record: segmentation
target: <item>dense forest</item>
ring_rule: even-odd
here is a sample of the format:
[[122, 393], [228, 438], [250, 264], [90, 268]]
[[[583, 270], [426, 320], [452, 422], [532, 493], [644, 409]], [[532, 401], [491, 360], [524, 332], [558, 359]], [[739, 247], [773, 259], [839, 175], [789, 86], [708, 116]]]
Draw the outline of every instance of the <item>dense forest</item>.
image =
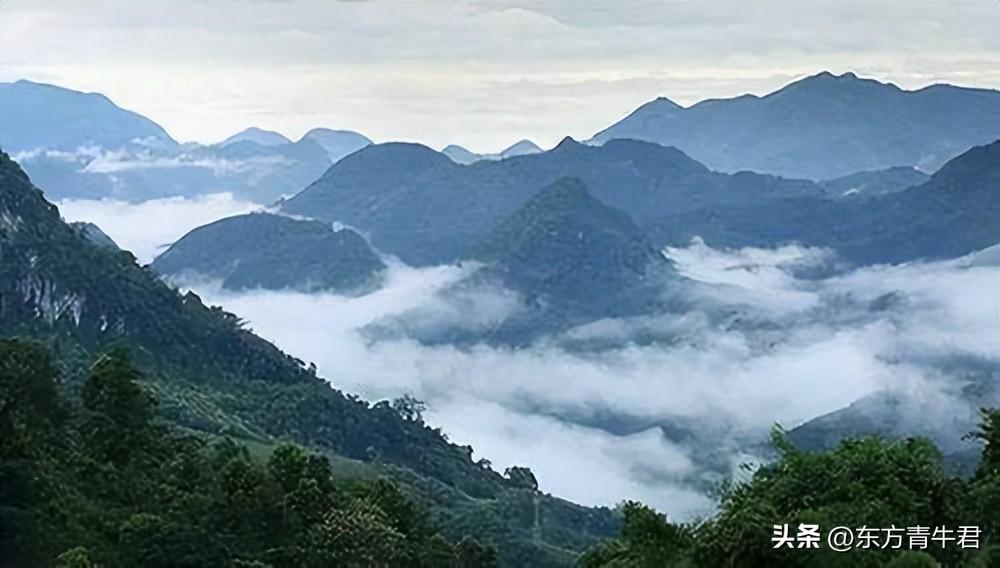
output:
[[122, 350], [106, 353], [92, 367], [76, 401], [59, 396], [57, 366], [48, 351], [38, 343], [0, 340], [0, 567], [55, 566], [65, 568], [106, 567], [215, 567], [428, 566], [482, 567], [495, 565], [495, 551], [470, 540], [449, 543], [429, 522], [427, 513], [389, 479], [335, 478], [326, 458], [295, 445], [280, 445], [268, 452], [254, 451], [227, 438], [210, 439], [172, 429], [155, 417], [155, 401], [141, 385], [142, 378]]
[[[61, 568], [122, 567], [167, 568], [225, 567], [260, 568], [349, 566], [480, 567], [496, 565], [496, 551], [469, 538], [451, 542], [431, 523], [432, 514], [390, 479], [335, 475], [325, 456], [288, 443], [268, 448], [249, 447], [228, 438], [188, 433], [157, 418], [154, 401], [123, 349], [106, 352], [92, 366], [82, 386], [71, 396], [64, 395], [56, 362], [46, 347], [29, 340], [0, 339], [0, 567], [52, 566]], [[984, 409], [981, 429], [971, 435], [983, 441], [983, 457], [973, 478], [966, 480], [946, 476], [937, 449], [920, 439], [890, 442], [872, 438], [847, 440], [826, 454], [800, 452], [777, 430], [773, 439], [780, 459], [753, 472], [747, 481], [723, 486], [717, 516], [690, 524], [675, 524], [643, 504], [628, 502], [618, 509], [624, 521], [620, 537], [597, 544], [578, 558], [581, 567], [815, 567], [848, 565], [859, 567], [994, 567], [1000, 559], [1000, 411]], [[861, 527], [979, 527], [978, 547], [940, 546], [933, 543], [924, 551], [873, 547], [836, 552], [825, 546], [808, 549], [773, 548], [774, 524]], [[535, 481], [528, 470], [516, 470], [527, 491], [534, 491]]]
[[[941, 455], [929, 441], [914, 438], [893, 442], [875, 438], [846, 439], [830, 452], [811, 453], [797, 450], [778, 428], [772, 437], [780, 459], [755, 471], [747, 482], [728, 484], [721, 492], [719, 510], [713, 518], [687, 525], [675, 524], [640, 503], [623, 504], [624, 525], [620, 537], [590, 549], [580, 558], [579, 565], [584, 568], [641, 567], [669, 567], [870, 568], [932, 568], [936, 567], [991, 568], [1000, 566], [1000, 410], [983, 410], [980, 430], [969, 435], [985, 444], [979, 465], [972, 479], [949, 478], [942, 466]], [[820, 526], [819, 547], [781, 546], [774, 539], [773, 526], [789, 525], [793, 539], [800, 524]], [[848, 551], [838, 552], [826, 545], [826, 531], [843, 525], [859, 535]], [[911, 527], [924, 527], [930, 537], [925, 548], [909, 537]], [[976, 537], [960, 544], [960, 527], [972, 527]], [[937, 527], [945, 527], [940, 540], [933, 540]], [[868, 531], [873, 541], [859, 536]]]

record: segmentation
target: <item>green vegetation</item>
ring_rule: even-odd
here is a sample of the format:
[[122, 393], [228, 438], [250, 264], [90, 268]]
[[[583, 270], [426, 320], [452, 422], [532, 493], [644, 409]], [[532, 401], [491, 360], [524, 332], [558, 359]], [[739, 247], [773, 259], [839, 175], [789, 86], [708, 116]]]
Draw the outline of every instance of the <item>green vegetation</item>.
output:
[[568, 566], [590, 543], [618, 532], [619, 522], [609, 509], [583, 507], [525, 489], [522, 474], [512, 480], [473, 458], [473, 448], [450, 443], [440, 431], [425, 424], [412, 402], [373, 404], [337, 390], [315, 373], [315, 367], [289, 356], [245, 328], [241, 319], [216, 307], [208, 307], [193, 293], [181, 294], [164, 283], [147, 267], [139, 267], [130, 253], [96, 245], [61, 220], [58, 211], [5, 153], [0, 151], [0, 337], [26, 337], [42, 342], [52, 353], [52, 362], [64, 379], [59, 389], [71, 401], [82, 397], [92, 363], [116, 348], [127, 348], [145, 390], [159, 401], [154, 414], [175, 429], [203, 440], [231, 437], [249, 445], [254, 455], [267, 456], [283, 443], [292, 442], [324, 455], [339, 477], [391, 478], [427, 510], [429, 518], [452, 543], [471, 538], [496, 549], [500, 566]]
[[246, 447], [226, 438], [213, 441], [175, 431], [154, 418], [155, 401], [140, 385], [141, 376], [121, 350], [105, 354], [90, 370], [79, 401], [61, 399], [57, 394], [57, 370], [49, 352], [35, 342], [0, 339], [0, 566], [24, 568], [33, 566], [129, 568], [392, 566], [435, 567], [494, 567], [496, 552], [470, 539], [450, 543], [429, 522], [430, 515], [388, 478], [360, 480], [334, 476], [326, 458], [290, 444], [278, 445], [265, 460], [254, 458]]
[[[945, 566], [974, 568], [1000, 566], [1000, 410], [984, 410], [981, 429], [972, 435], [985, 444], [977, 473], [969, 480], [949, 477], [942, 468], [941, 457], [934, 445], [920, 438], [891, 442], [876, 438], [846, 439], [830, 452], [814, 453], [798, 451], [778, 429], [772, 438], [781, 455], [778, 460], [757, 470], [748, 482], [729, 485], [722, 492], [719, 511], [714, 518], [687, 525], [670, 523], [665, 517], [638, 503], [627, 503], [622, 507], [623, 528], [620, 536], [591, 548], [580, 558], [579, 565], [585, 568], [640, 567], [733, 567], [816, 568], [846, 566], [865, 568]], [[980, 526], [979, 548], [962, 548], [954, 541], [943, 547], [932, 539], [927, 549], [907, 551], [905, 536], [902, 548], [860, 547], [842, 553], [830, 549], [821, 537], [819, 548], [774, 548], [772, 530], [774, 525], [788, 524], [792, 538], [799, 524], [819, 525], [823, 532], [837, 526], [886, 528], [893, 527], [946, 527], [954, 531], [963, 526]]]
[[[353, 462], [334, 468], [327, 457], [294, 444], [240, 443], [228, 437], [188, 433], [158, 418], [155, 399], [142, 386], [144, 378], [121, 348], [104, 353], [90, 368], [75, 397], [62, 396], [58, 364], [46, 347], [30, 340], [0, 339], [0, 567], [131, 568], [394, 566], [433, 567], [481, 567], [497, 565], [497, 549], [461, 534], [488, 534], [501, 545], [509, 565], [541, 566], [565, 564], [588, 542], [570, 528], [584, 517], [537, 492], [537, 482], [528, 468], [512, 467], [505, 474], [511, 487], [502, 499], [468, 500], [408, 470]], [[893, 442], [872, 438], [846, 440], [828, 453], [799, 452], [780, 430], [772, 438], [780, 459], [757, 470], [748, 481], [723, 488], [718, 515], [701, 522], [677, 525], [641, 503], [624, 503], [619, 512], [622, 518], [621, 536], [594, 545], [576, 561], [582, 568], [641, 567], [836, 567], [991, 567], [1000, 559], [1000, 410], [984, 410], [981, 428], [972, 435], [984, 444], [980, 464], [971, 479], [949, 478], [933, 445], [919, 438]], [[921, 551], [875, 547], [839, 553], [822, 544], [816, 549], [774, 549], [771, 535], [774, 524], [816, 524], [822, 527], [982, 527], [979, 549], [931, 546]], [[386, 406], [408, 421], [420, 422], [421, 404], [404, 398]], [[427, 503], [448, 503], [437, 513]], [[533, 540], [538, 544], [533, 550], [518, 544]], [[547, 543], [566, 542], [567, 550]]]
[[305, 291], [329, 290], [344, 293], [358, 293], [368, 291], [377, 284], [386, 266], [360, 235], [348, 229], [336, 231], [329, 223], [297, 219], [266, 213], [252, 213], [225, 218], [191, 231], [158, 256], [151, 266], [153, 270], [168, 276], [193, 272], [202, 277], [221, 280], [223, 288], [232, 290], [261, 289], [279, 290], [290, 289]]

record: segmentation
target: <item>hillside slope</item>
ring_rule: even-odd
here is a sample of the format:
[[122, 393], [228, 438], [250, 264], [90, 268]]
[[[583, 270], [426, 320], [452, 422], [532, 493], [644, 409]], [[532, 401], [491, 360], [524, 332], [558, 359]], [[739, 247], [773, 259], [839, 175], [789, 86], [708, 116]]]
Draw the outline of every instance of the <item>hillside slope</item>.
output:
[[361, 293], [376, 285], [386, 266], [360, 235], [348, 229], [335, 230], [329, 224], [264, 213], [254, 213], [226, 218], [192, 230], [154, 260], [151, 266], [159, 274], [221, 280], [223, 289], [240, 290], [260, 288], [270, 290], [293, 289], [303, 291], [333, 291], [343, 293]]
[[[194, 293], [181, 294], [160, 281], [150, 269], [139, 267], [130, 253], [89, 244], [81, 233], [60, 220], [59, 214], [15, 163], [0, 151], [0, 335], [34, 337], [49, 344], [67, 371], [69, 389], [78, 386], [84, 373], [99, 354], [112, 347], [128, 347], [160, 402], [160, 414], [179, 425], [198, 432], [229, 435], [269, 443], [286, 438], [343, 457], [372, 463], [407, 483], [412, 491], [434, 504], [437, 520], [450, 535], [472, 534], [499, 547], [502, 565], [521, 566], [526, 558], [539, 558], [539, 565], [566, 566], [580, 549], [616, 528], [616, 521], [608, 510], [583, 508], [554, 498], [525, 493], [519, 486], [471, 459], [472, 448], [450, 444], [439, 431], [384, 401], [373, 405], [332, 388], [309, 367], [243, 328], [237, 316], [204, 305]], [[549, 521], [539, 533], [523, 522], [537, 497]]]

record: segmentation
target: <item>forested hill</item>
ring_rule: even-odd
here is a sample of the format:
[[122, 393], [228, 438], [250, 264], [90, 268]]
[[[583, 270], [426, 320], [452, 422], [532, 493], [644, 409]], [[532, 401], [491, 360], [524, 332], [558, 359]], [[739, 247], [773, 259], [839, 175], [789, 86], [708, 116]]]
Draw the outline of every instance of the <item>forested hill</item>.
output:
[[169, 428], [154, 416], [155, 400], [138, 383], [143, 377], [131, 365], [124, 350], [111, 350], [92, 366], [78, 398], [58, 395], [59, 373], [48, 350], [35, 342], [0, 338], [0, 554], [0, 568], [56, 567], [61, 568], [164, 568], [386, 566], [490, 568], [495, 565], [495, 551], [468, 538], [451, 543], [435, 528], [429, 514], [387, 478], [364, 480], [335, 475], [327, 458], [289, 443], [270, 448], [241, 446], [230, 438], [214, 440]]
[[[519, 484], [472, 460], [472, 448], [450, 444], [442, 433], [424, 424], [416, 412], [384, 402], [373, 405], [333, 389], [310, 368], [247, 330], [236, 316], [203, 304], [193, 292], [182, 295], [159, 280], [150, 269], [138, 266], [130, 253], [94, 244], [61, 220], [58, 211], [10, 158], [0, 151], [0, 336], [25, 336], [41, 340], [51, 348], [64, 371], [68, 390], [79, 388], [86, 370], [102, 353], [113, 347], [126, 347], [158, 400], [161, 414], [179, 427], [214, 435], [225, 434], [270, 444], [278, 440], [290, 440], [336, 455], [390, 467], [413, 488], [434, 499], [435, 515], [456, 535], [489, 533], [490, 538], [505, 541], [500, 560], [512, 565], [517, 554], [532, 555], [553, 565], [566, 564], [597, 535], [614, 530], [615, 524], [609, 511], [587, 509], [553, 499], [545, 500], [556, 520], [539, 535], [514, 523], [521, 511], [510, 501], [522, 491]], [[469, 520], [470, 516], [501, 524], [487, 527]], [[489, 516], [476, 507], [489, 508]]]

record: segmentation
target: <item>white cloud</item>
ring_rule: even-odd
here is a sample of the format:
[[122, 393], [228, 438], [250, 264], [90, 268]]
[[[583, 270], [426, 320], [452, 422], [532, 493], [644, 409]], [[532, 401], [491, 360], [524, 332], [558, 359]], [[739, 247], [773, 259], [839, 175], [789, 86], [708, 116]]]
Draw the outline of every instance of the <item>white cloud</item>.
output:
[[[299, 358], [317, 362], [321, 372], [340, 388], [374, 399], [411, 394], [427, 402], [430, 419], [457, 442], [470, 444], [499, 469], [516, 464], [533, 468], [544, 490], [587, 504], [612, 504], [625, 498], [639, 498], [683, 518], [704, 513], [709, 503], [702, 491], [716, 476], [706, 464], [734, 468], [749, 443], [761, 439], [776, 420], [790, 427], [881, 390], [906, 393], [917, 400], [914, 411], [941, 421], [942, 436], [952, 436], [944, 422], [958, 407], [954, 397], [961, 380], [927, 361], [934, 356], [969, 355], [1000, 363], [1000, 300], [995, 296], [996, 273], [988, 268], [963, 269], [955, 262], [872, 268], [821, 280], [794, 278], [794, 269], [826, 259], [825, 252], [788, 247], [772, 251], [749, 249], [725, 253], [699, 245], [670, 251], [684, 275], [699, 280], [690, 286], [702, 306], [686, 315], [610, 321], [591, 327], [590, 333], [634, 333], [638, 324], [684, 332], [680, 340], [672, 344], [629, 345], [597, 353], [568, 352], [547, 341], [530, 348], [428, 346], [404, 339], [372, 341], [358, 331], [371, 322], [421, 307], [458, 322], [481, 315], [447, 310], [436, 293], [465, 277], [469, 268], [444, 267], [417, 269], [394, 266], [385, 289], [361, 298], [270, 292], [231, 294], [201, 287], [202, 296], [248, 319], [255, 330]], [[694, 444], [666, 440], [652, 425], [662, 420], [711, 442]], [[870, 302], [892, 291], [901, 299], [886, 309], [872, 311]], [[735, 309], [742, 323], [718, 320], [717, 314]], [[768, 294], [791, 299], [787, 305], [760, 299]]]
[[219, 219], [261, 209], [260, 205], [235, 199], [231, 194], [223, 193], [188, 198], [178, 197], [158, 199], [135, 203], [107, 199], [91, 200], [65, 199], [56, 203], [64, 219], [68, 221], [88, 221], [96, 224], [121, 247], [133, 252], [141, 263], [148, 263], [167, 246], [191, 230]]
[[[525, 464], [535, 471], [544, 490], [587, 504], [609, 504], [635, 497], [681, 517], [703, 515], [709, 503], [702, 491], [724, 468], [733, 468], [776, 421], [789, 427], [847, 405], [868, 394], [886, 389], [909, 396], [907, 412], [939, 428], [942, 439], [958, 438], [953, 421], [964, 409], [955, 397], [965, 378], [943, 363], [951, 357], [971, 357], [1000, 364], [1000, 304], [995, 267], [965, 268], [965, 261], [878, 267], [822, 278], [797, 276], [835, 261], [828, 251], [790, 246], [777, 249], [714, 250], [697, 241], [690, 246], [666, 251], [687, 281], [684, 292], [695, 307], [686, 313], [599, 321], [566, 332], [560, 339], [616, 339], [615, 347], [596, 352], [567, 351], [555, 337], [521, 349], [483, 345], [424, 345], [400, 335], [376, 340], [362, 329], [394, 318], [415, 329], [482, 329], [518, 309], [514, 296], [501, 290], [454, 286], [477, 268], [472, 265], [414, 269], [392, 260], [384, 288], [362, 297], [276, 292], [228, 293], [209, 283], [192, 284], [208, 302], [220, 304], [249, 321], [253, 329], [296, 357], [315, 362], [335, 386], [374, 400], [410, 394], [428, 402], [430, 420], [458, 443], [468, 443], [499, 468]], [[67, 219], [92, 221], [147, 263], [159, 247], [199, 225], [259, 207], [221, 194], [192, 199], [174, 198], [135, 204], [113, 201], [64, 201], [58, 204]], [[702, 439], [699, 443], [666, 440], [653, 425], [663, 421]], [[647, 335], [676, 338], [667, 343], [635, 344], [629, 339]], [[443, 296], [441, 290], [462, 291]]]

